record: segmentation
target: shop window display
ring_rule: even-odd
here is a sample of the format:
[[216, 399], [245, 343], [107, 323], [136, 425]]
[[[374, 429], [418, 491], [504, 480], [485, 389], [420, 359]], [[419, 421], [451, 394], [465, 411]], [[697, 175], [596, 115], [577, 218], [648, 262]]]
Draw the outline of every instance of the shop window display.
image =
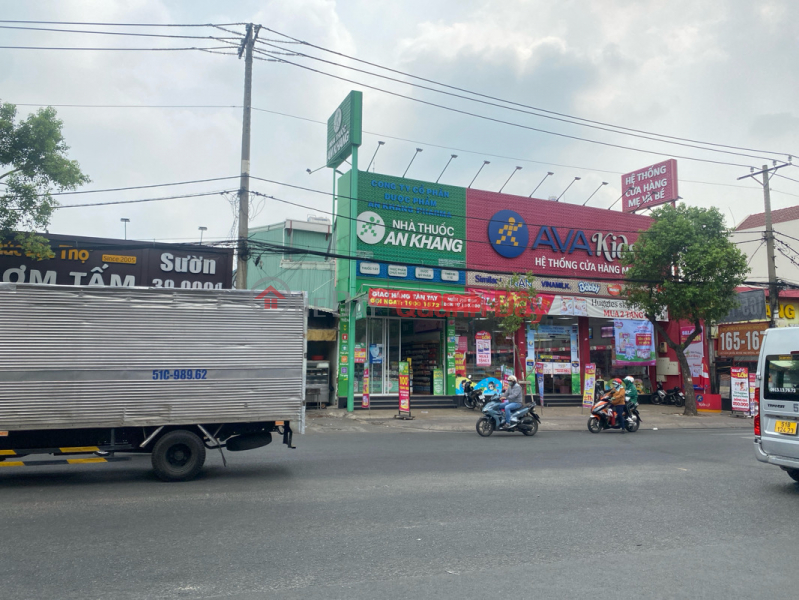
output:
[[463, 375], [468, 375], [479, 389], [484, 389], [491, 393], [501, 393], [504, 380], [514, 372], [515, 361], [513, 340], [506, 338], [499, 328], [499, 321], [493, 317], [478, 318], [455, 318], [455, 332], [461, 347], [465, 347], [465, 356], [460, 367], [456, 391], [461, 395]]

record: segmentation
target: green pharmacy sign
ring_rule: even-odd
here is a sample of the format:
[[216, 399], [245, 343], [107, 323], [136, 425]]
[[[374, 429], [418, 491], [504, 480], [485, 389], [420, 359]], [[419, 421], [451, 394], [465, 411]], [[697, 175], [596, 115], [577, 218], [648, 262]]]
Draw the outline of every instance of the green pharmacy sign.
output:
[[328, 120], [326, 167], [336, 168], [350, 156], [353, 148], [362, 145], [362, 93], [357, 91], [351, 91]]
[[465, 189], [461, 188], [360, 171], [358, 182], [358, 211], [356, 227], [357, 253], [360, 258], [386, 260], [409, 264], [421, 264], [456, 267], [465, 267], [466, 250]]

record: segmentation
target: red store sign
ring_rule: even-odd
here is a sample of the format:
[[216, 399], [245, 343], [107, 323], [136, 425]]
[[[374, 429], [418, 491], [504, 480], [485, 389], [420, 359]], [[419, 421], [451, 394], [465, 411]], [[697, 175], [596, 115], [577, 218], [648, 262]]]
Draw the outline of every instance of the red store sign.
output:
[[677, 162], [673, 158], [672, 159], [625, 174], [621, 178], [623, 193], [623, 203], [622, 208], [623, 212], [628, 213], [677, 200], [678, 196]]
[[649, 217], [569, 204], [469, 189], [467, 195], [467, 268], [471, 270], [499, 270], [518, 273], [531, 272], [540, 277], [564, 277], [572, 279], [605, 280], [621, 283], [624, 274], [619, 260], [623, 247], [634, 244], [640, 231], [648, 229], [652, 221]]

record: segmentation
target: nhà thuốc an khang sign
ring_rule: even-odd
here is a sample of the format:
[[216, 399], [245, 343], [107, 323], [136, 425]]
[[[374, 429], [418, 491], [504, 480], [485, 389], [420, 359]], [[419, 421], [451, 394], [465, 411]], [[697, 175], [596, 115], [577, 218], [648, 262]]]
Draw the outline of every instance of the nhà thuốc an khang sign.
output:
[[388, 260], [399, 263], [454, 267], [464, 267], [466, 256], [466, 221], [465, 217], [466, 189], [364, 172], [360, 172], [358, 180], [358, 213], [356, 227], [358, 256], [362, 258]]
[[328, 120], [327, 135], [326, 162], [327, 167], [336, 168], [351, 155], [353, 147], [360, 146], [362, 142], [362, 92], [352, 90]]

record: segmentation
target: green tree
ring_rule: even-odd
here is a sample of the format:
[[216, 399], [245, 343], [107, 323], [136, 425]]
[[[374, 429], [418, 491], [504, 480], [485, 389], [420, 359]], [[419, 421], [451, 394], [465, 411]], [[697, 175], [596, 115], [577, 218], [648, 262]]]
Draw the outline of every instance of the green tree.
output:
[[77, 161], [68, 159], [66, 155], [69, 148], [66, 144], [62, 132], [62, 122], [52, 107], [41, 109], [20, 122], [16, 122], [16, 105], [3, 102], [0, 106], [0, 243], [18, 243], [29, 256], [38, 260], [53, 256], [46, 239], [34, 232], [46, 229], [57, 202], [51, 195], [52, 191], [72, 190], [91, 181], [81, 170]]
[[[636, 243], [624, 252], [621, 262], [630, 269], [626, 272], [625, 294], [631, 304], [644, 311], [667, 345], [676, 352], [681, 369], [686, 399], [684, 415], [696, 415], [696, 404], [691, 375], [684, 351], [702, 331], [701, 323], [708, 325], [720, 319], [737, 305], [735, 288], [742, 284], [749, 269], [744, 255], [729, 239], [730, 230], [725, 227], [723, 215], [715, 207], [707, 209], [695, 207], [665, 205], [651, 212], [654, 221], [648, 230], [640, 234]], [[667, 309], [671, 321], [684, 320], [693, 324], [693, 330], [686, 340], [672, 339], [655, 317]]]

